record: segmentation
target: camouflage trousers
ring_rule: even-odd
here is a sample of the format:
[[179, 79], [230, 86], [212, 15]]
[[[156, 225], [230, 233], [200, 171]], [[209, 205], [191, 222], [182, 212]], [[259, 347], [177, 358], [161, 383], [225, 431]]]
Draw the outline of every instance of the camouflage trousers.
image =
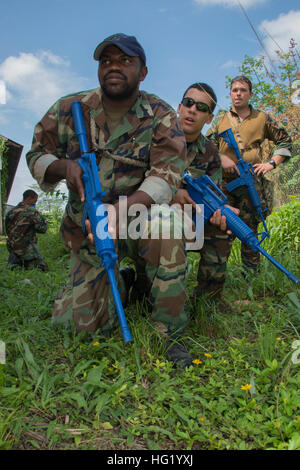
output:
[[216, 298], [220, 297], [226, 278], [226, 269], [227, 261], [230, 251], [229, 235], [207, 222], [204, 228], [204, 244], [201, 250], [199, 250], [200, 255], [200, 259], [198, 267], [197, 280], [197, 286], [195, 290], [195, 295], [200, 296], [204, 294], [208, 294], [210, 298]]
[[[240, 211], [239, 216], [256, 234], [261, 220], [252, 204], [246, 188], [242, 187], [236, 189], [229, 194], [225, 188], [226, 181], [223, 181], [222, 186], [222, 190], [226, 195], [228, 199], [228, 204], [239, 209]], [[250, 269], [255, 270], [259, 268], [260, 258], [260, 252], [254, 252], [247, 244], [241, 243], [241, 258], [242, 264], [245, 269]], [[261, 177], [255, 185], [260, 199], [262, 208], [263, 210], [268, 207], [267, 199]], [[233, 235], [229, 237], [229, 242], [228, 257], [229, 257], [234, 239], [236, 238]], [[268, 209], [263, 212], [264, 218], [266, 218], [272, 212]]]
[[[161, 211], [155, 212], [148, 210], [148, 223], [138, 239], [127, 238], [117, 240], [116, 249], [119, 261], [124, 257], [129, 257], [138, 264], [144, 264], [147, 277], [151, 281], [150, 299], [152, 310], [151, 316], [156, 326], [161, 333], [175, 336], [182, 334], [187, 321], [187, 316], [184, 309], [185, 299], [187, 260], [183, 238], [177, 239], [172, 234], [168, 239], [168, 231], [164, 234], [165, 226], [164, 215]], [[108, 277], [94, 248], [84, 237], [80, 227], [67, 218], [62, 225], [62, 237], [67, 246], [71, 248], [70, 267], [67, 284], [57, 297], [52, 314], [52, 324], [74, 324], [77, 332], [84, 330], [93, 332], [98, 330], [104, 334], [109, 334], [114, 326], [117, 318], [114, 306]], [[121, 296], [124, 289], [117, 265], [115, 271]], [[154, 232], [160, 235], [156, 239]], [[72, 242], [69, 233], [73, 238]]]
[[37, 245], [34, 243], [30, 243], [24, 251], [24, 247], [22, 250], [23, 251], [13, 250], [7, 245], [8, 250], [10, 254], [8, 261], [8, 265], [12, 267], [19, 266], [25, 267], [25, 269], [34, 268], [38, 268], [44, 271], [48, 270], [48, 267], [45, 261], [39, 252]]

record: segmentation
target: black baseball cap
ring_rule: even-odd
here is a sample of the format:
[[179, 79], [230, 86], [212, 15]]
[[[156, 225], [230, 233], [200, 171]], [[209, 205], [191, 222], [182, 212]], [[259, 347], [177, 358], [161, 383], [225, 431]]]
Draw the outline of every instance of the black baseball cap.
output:
[[125, 34], [121, 33], [117, 33], [104, 39], [96, 48], [94, 52], [94, 59], [99, 60], [103, 51], [107, 46], [112, 45], [116, 46], [128, 55], [135, 57], [139, 57], [145, 65], [146, 63], [146, 58], [144, 50], [137, 40], [134, 36], [129, 36]]

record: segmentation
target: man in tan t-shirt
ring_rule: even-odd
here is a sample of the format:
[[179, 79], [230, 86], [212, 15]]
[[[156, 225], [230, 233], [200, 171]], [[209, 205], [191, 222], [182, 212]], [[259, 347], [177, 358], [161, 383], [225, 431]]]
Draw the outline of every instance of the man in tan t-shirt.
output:
[[[255, 109], [248, 103], [253, 95], [251, 82], [247, 77], [239, 76], [232, 80], [230, 88], [230, 95], [232, 102], [232, 106], [229, 112], [222, 110], [218, 113], [206, 135], [217, 144], [221, 155], [224, 176], [222, 188], [228, 197], [229, 204], [240, 209], [240, 217], [256, 232], [261, 220], [250, 201], [246, 187], [242, 186], [229, 193], [225, 189], [225, 185], [240, 175], [236, 164], [238, 160], [233, 151], [223, 139], [217, 136], [227, 129], [231, 128], [244, 160], [252, 163], [257, 177], [256, 188], [260, 198], [262, 207], [268, 208], [264, 213], [265, 217], [270, 214], [272, 209], [270, 200], [267, 196], [267, 190], [269, 191], [270, 182], [265, 179], [265, 175], [291, 156], [292, 142], [290, 137], [284, 128], [276, 123], [267, 113]], [[260, 252], [253, 252], [247, 245], [242, 244], [241, 250], [242, 264], [246, 269], [257, 269], [260, 261]], [[263, 161], [262, 150], [262, 145], [266, 138], [276, 146], [269, 161]], [[233, 239], [231, 239], [228, 249], [228, 258], [230, 253]]]

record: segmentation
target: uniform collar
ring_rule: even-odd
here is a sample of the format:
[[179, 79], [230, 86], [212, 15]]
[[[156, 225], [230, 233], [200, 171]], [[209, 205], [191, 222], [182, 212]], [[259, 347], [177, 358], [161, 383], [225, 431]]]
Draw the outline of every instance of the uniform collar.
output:
[[[230, 111], [234, 116], [239, 117], [239, 115], [231, 108], [233, 107], [230, 107]], [[250, 104], [249, 103], [250, 112], [249, 116], [252, 114], [254, 109], [252, 105]]]
[[[133, 105], [124, 116], [122, 124], [118, 126], [110, 136], [108, 143], [131, 131], [136, 125], [136, 118], [141, 119], [155, 116], [154, 115], [150, 104], [145, 92], [140, 91], [138, 97]], [[100, 87], [95, 90], [95, 94], [89, 97], [84, 103], [90, 108], [90, 113], [99, 128], [105, 128], [106, 117], [102, 102], [103, 93], [101, 87]]]
[[206, 147], [206, 140], [202, 133], [200, 133], [200, 134], [196, 141], [192, 142], [189, 144], [188, 145], [188, 151], [195, 151], [195, 152], [199, 151], [203, 154], [205, 153]]

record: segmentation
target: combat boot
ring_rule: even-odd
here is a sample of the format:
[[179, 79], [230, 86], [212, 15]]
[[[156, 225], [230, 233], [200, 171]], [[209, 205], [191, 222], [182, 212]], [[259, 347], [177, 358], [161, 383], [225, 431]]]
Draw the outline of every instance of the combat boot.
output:
[[180, 342], [169, 341], [167, 345], [167, 351], [166, 356], [167, 360], [173, 363], [173, 367], [178, 368], [183, 368], [188, 367], [193, 364], [193, 360], [192, 357], [186, 349], [184, 345]]
[[18, 266], [22, 267], [23, 265], [21, 260], [15, 253], [11, 252], [8, 259], [7, 264], [7, 266], [11, 268], [12, 270]]
[[123, 306], [125, 309], [128, 304], [130, 291], [134, 283], [135, 279], [135, 270], [130, 266], [125, 266], [121, 268], [119, 272], [124, 282], [126, 292], [125, 294], [125, 298], [123, 301]]

